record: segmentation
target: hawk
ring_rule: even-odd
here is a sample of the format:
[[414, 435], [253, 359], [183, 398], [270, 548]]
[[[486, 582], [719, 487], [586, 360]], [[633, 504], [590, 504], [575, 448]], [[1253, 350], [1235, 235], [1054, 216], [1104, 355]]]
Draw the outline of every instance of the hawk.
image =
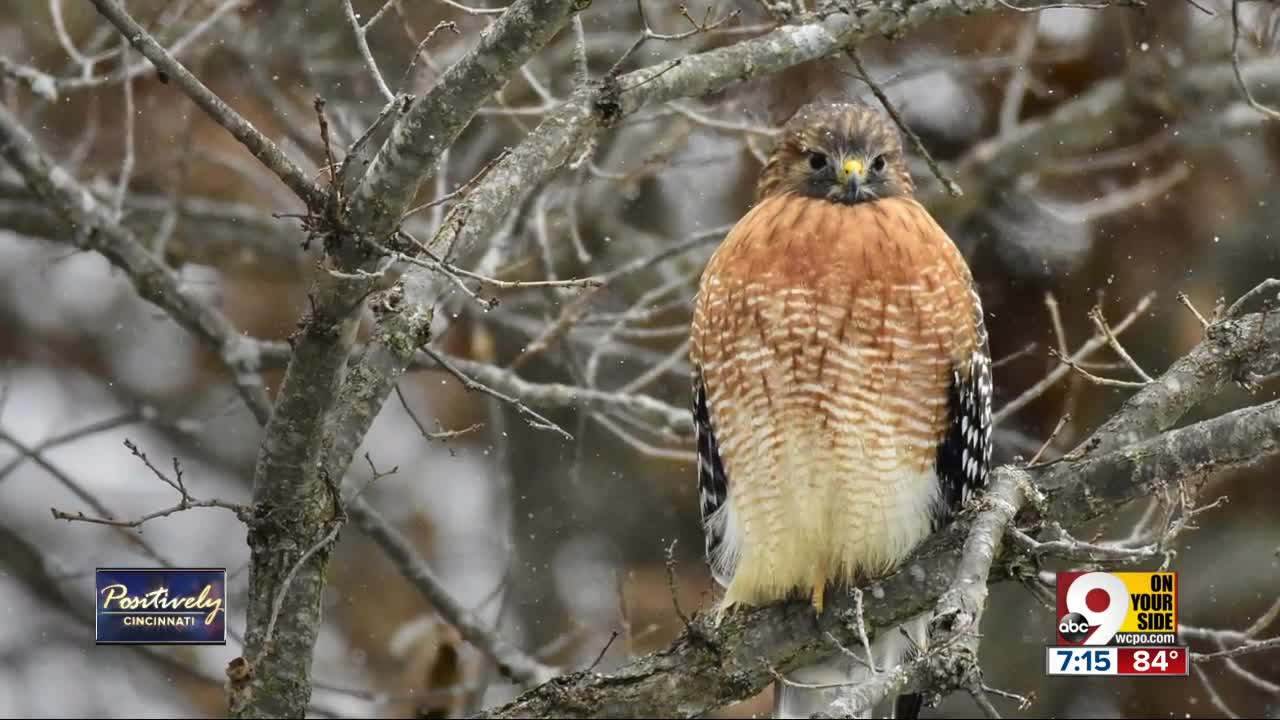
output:
[[[991, 452], [991, 367], [981, 305], [967, 264], [952, 240], [915, 198], [899, 132], [882, 114], [862, 104], [811, 104], [800, 109], [787, 123], [759, 179], [755, 204], [717, 248], [701, 276], [692, 322], [693, 410], [697, 435], [699, 494], [707, 557], [716, 581], [726, 588], [721, 610], [736, 604], [765, 604], [800, 592], [821, 614], [827, 583], [849, 586], [892, 570], [985, 484]], [[819, 666], [803, 669], [775, 689], [775, 717], [794, 717], [829, 711], [840, 690], [798, 686], [852, 683], [866, 667], [841, 653]], [[926, 616], [909, 622], [910, 643], [893, 629], [879, 633], [873, 652], [877, 668], [892, 667], [925, 641]], [[915, 715], [921, 706], [918, 695], [897, 699], [898, 715]]]

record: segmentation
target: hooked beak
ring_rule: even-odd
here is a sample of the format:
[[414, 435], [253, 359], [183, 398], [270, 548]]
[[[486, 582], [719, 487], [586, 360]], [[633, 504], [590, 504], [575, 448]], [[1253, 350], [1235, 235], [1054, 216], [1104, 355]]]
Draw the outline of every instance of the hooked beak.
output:
[[840, 185], [847, 185], [856, 191], [866, 180], [866, 167], [864, 162], [859, 159], [846, 159], [842, 165], [837, 168], [836, 175], [837, 180]]

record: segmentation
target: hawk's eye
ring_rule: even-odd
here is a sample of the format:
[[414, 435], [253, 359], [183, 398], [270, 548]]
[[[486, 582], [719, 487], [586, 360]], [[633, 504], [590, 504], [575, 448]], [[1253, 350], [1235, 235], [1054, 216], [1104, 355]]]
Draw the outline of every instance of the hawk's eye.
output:
[[872, 162], [870, 168], [874, 173], [880, 173], [884, 171], [887, 163], [884, 155], [877, 155]]
[[827, 166], [828, 162], [827, 156], [821, 152], [809, 151], [808, 154], [808, 161], [810, 168], [816, 171], [821, 170]]

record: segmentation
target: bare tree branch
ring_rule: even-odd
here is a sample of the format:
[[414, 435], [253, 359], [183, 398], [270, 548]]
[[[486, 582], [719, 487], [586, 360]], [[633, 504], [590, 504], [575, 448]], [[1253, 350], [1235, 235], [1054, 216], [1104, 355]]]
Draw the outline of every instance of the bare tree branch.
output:
[[[51, 508], [54, 518], [70, 521], [78, 521], [124, 528], [139, 528], [148, 521], [195, 508], [216, 508], [232, 511], [242, 519], [248, 517], [249, 510], [246, 506], [218, 499], [201, 500], [189, 493], [183, 480], [184, 473], [177, 457], [173, 458], [173, 466], [174, 474], [172, 478], [154, 466], [145, 454], [132, 441], [126, 440], [124, 444], [156, 477], [179, 493], [179, 502], [173, 506], [148, 513], [132, 520], [116, 520], [103, 514], [97, 517], [86, 515], [82, 512], [70, 513]], [[35, 451], [32, 455], [38, 455], [39, 451]]]
[[1203, 341], [1178, 360], [1156, 380], [1128, 399], [1122, 407], [1068, 456], [1105, 452], [1146, 437], [1173, 424], [1193, 407], [1216, 394], [1229, 382], [1249, 372], [1263, 374], [1280, 369], [1280, 347], [1276, 344], [1280, 333], [1280, 313], [1254, 313], [1240, 317], [1224, 319], [1210, 326]]
[[1280, 120], [1280, 112], [1264, 105], [1254, 97], [1240, 69], [1239, 43], [1240, 37], [1239, 8], [1239, 0], [1231, 0], [1232, 40], [1231, 53], [1233, 70], [1237, 85], [1251, 107], [1270, 120]]
[[428, 601], [443, 619], [455, 627], [466, 639], [492, 659], [503, 676], [523, 686], [537, 685], [557, 675], [557, 670], [524, 653], [504, 639], [459, 603], [444, 589], [443, 584], [406, 538], [383, 519], [374, 508], [362, 499], [357, 499], [350, 504], [349, 510], [357, 526], [380, 546], [405, 577]]
[[32, 137], [4, 105], [0, 105], [0, 153], [23, 177], [30, 189], [60, 216], [62, 223], [71, 229], [70, 238], [79, 248], [97, 251], [126, 273], [142, 298], [166, 310], [173, 319], [219, 352], [223, 361], [232, 373], [237, 388], [256, 417], [263, 423], [269, 415], [270, 407], [259, 371], [255, 344], [244, 339], [228, 319], [214, 308], [184, 292], [177, 276], [147, 251], [132, 233], [118, 224], [110, 209], [41, 151]]
[[[1200, 375], [1177, 389], [1177, 401], [1128, 403], [1113, 419], [1112, 430], [1101, 429], [1085, 444], [1099, 449], [1090, 455], [1023, 470], [1008, 467], [996, 470], [984, 508], [1000, 508], [996, 517], [980, 509], [976, 526], [967, 515], [931, 539], [897, 572], [862, 589], [874, 598], [865, 618], [872, 628], [892, 627], [932, 607], [959, 578], [981, 575], [997, 554], [998, 538], [991, 534], [1022, 507], [1029, 487], [1038, 495], [1029, 507], [1034, 517], [1051, 518], [1070, 528], [1108, 514], [1130, 501], [1170, 488], [1184, 488], [1191, 496], [1209, 477], [1280, 454], [1280, 400], [1252, 407], [1152, 437], [1171, 425], [1197, 401], [1209, 395], [1219, 373], [1228, 374], [1243, 358], [1273, 358], [1280, 349], [1280, 314], [1255, 313], [1219, 330], [1220, 335], [1248, 335], [1251, 349], [1229, 357], [1193, 351], [1138, 395], [1167, 391], [1195, 357]], [[641, 715], [693, 716], [757, 693], [779, 673], [810, 663], [833, 651], [820, 634], [814, 635], [812, 615], [803, 601], [736, 611], [717, 628], [704, 616], [670, 648], [638, 659], [609, 675], [570, 674], [535, 689], [486, 717]], [[842, 644], [856, 643], [857, 633], [845, 620], [854, 609], [848, 597], [837, 597], [818, 623], [818, 630], [831, 633]], [[906, 675], [877, 679], [876, 694], [900, 690], [935, 660], [927, 660], [901, 671]], [[964, 622], [952, 627], [970, 627], [982, 612], [975, 596], [952, 603]], [[975, 671], [976, 665], [950, 659], [948, 667]], [[966, 536], [983, 552], [961, 550]], [[957, 687], [972, 685], [972, 677], [963, 676]], [[986, 582], [971, 591], [984, 598]], [[1003, 577], [1003, 571], [995, 567], [993, 578]]]
[[[366, 66], [374, 80], [380, 92], [388, 103], [394, 102], [396, 98], [394, 93], [389, 88], [371, 52], [368, 42], [367, 35], [368, 25], [362, 25], [358, 17], [351, 0], [343, 0], [345, 13], [354, 34], [359, 52]], [[387, 2], [370, 23], [371, 24], [392, 4]]]
[[[695, 630], [706, 637], [686, 633], [669, 649], [640, 658], [608, 676], [580, 673], [562, 676], [484, 717], [564, 716], [569, 717], [664, 715], [688, 718], [757, 693], [772, 679], [765, 662], [783, 672], [815, 660], [831, 651], [823, 640], [814, 636], [812, 615], [801, 601], [737, 612], [717, 628], [705, 617], [695, 621]], [[1130, 500], [1147, 495], [1154, 485], [1198, 484], [1210, 475], [1280, 454], [1280, 400], [1215, 418], [1088, 461], [1067, 461], [1054, 466], [1052, 471], [1027, 471], [1036, 486], [1046, 489], [1045, 515], [1076, 525], [1110, 512]], [[863, 589], [874, 597], [866, 618], [872, 628], [892, 627], [927, 609], [962, 577], [983, 576], [982, 563], [993, 558], [992, 535], [1002, 517], [1021, 507], [1022, 500], [1012, 501], [1018, 471], [1002, 467], [996, 474], [990, 501], [1002, 503], [1000, 515], [986, 521], [972, 538], [984, 552], [964, 554], [961, 543], [972, 526], [963, 520], [927, 543], [902, 570]], [[818, 623], [819, 629], [833, 634], [842, 644], [856, 642], [856, 634], [842, 619], [853, 610], [851, 601], [841, 596]], [[971, 597], [954, 603], [974, 621], [980, 616], [980, 606], [975, 612]], [[985, 582], [971, 590], [985, 597]], [[884, 693], [902, 688], [898, 683], [883, 688]]]
[[[922, 188], [922, 200], [946, 226], [966, 218], [987, 201], [989, 192], [999, 189], [1003, 184], [1053, 160], [1091, 152], [1110, 138], [1117, 123], [1139, 109], [1153, 106], [1185, 118], [1198, 117], [1205, 107], [1217, 107], [1230, 102], [1239, 90], [1233, 84], [1234, 68], [1230, 62], [1189, 67], [1185, 72], [1125, 76], [1104, 80], [1047, 113], [1024, 121], [1010, 131], [973, 145], [955, 164], [952, 174], [965, 182], [965, 195], [956, 199], [933, 187]], [[1253, 85], [1270, 89], [1280, 87], [1280, 58], [1262, 58], [1239, 65], [1242, 76]]]
[[[18, 64], [0, 56], [0, 72], [20, 81], [39, 97], [50, 102], [57, 100], [60, 93], [79, 91], [106, 86], [144, 76], [157, 70], [149, 61], [131, 65], [124, 64], [109, 73], [99, 75], [93, 73], [93, 65], [112, 56], [108, 52], [87, 59], [89, 64], [81, 66], [80, 75], [73, 77], [55, 77], [28, 66]], [[168, 53], [175, 57], [182, 55], [193, 43], [205, 35], [224, 17], [241, 6], [242, 0], [223, 0], [220, 4], [168, 47]]]
[[[375, 327], [373, 343], [347, 368], [361, 309], [376, 285], [374, 278], [322, 272], [312, 291], [312, 313], [297, 339], [255, 471], [255, 521], [249, 534], [253, 557], [246, 654], [253, 664], [239, 673], [230, 693], [232, 715], [301, 714], [309, 702], [311, 654], [320, 625], [320, 600], [326, 572], [327, 552], [316, 553], [295, 575], [269, 652], [263, 653], [263, 634], [276, 589], [298, 561], [299, 553], [323, 539], [329, 519], [327, 507], [358, 446], [415, 349], [425, 343], [432, 308], [415, 306], [403, 313], [400, 285], [383, 292], [371, 304], [374, 314], [392, 319]], [[483, 35], [479, 43], [446, 73], [427, 96], [404, 111], [346, 207], [326, 207], [331, 269], [351, 273], [368, 259], [358, 237], [382, 238], [395, 229], [419, 184], [485, 99], [569, 20], [571, 0], [516, 0]]]
[[309, 208], [318, 209], [323, 207], [326, 196], [287, 155], [243, 117], [209, 89], [166, 50], [114, 0], [92, 0], [98, 11], [114, 25], [125, 38], [154, 65], [162, 77], [171, 80], [213, 119], [226, 129], [264, 165], [279, 177]]
[[573, 0], [517, 0], [483, 33], [477, 46], [467, 55], [448, 69], [428, 94], [403, 113], [351, 199], [349, 215], [352, 222], [375, 238], [385, 235], [398, 223], [422, 180], [434, 171], [438, 160], [479, 109], [529, 57], [546, 45], [567, 22], [575, 4]]

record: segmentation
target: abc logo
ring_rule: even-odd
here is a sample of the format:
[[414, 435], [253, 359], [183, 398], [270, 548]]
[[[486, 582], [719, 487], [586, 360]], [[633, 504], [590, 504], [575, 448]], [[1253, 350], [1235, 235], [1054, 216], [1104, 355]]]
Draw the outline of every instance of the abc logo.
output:
[[1058, 630], [1059, 634], [1067, 641], [1073, 643], [1080, 643], [1087, 637], [1091, 628], [1086, 619], [1082, 614], [1073, 612], [1065, 615], [1060, 619]]

